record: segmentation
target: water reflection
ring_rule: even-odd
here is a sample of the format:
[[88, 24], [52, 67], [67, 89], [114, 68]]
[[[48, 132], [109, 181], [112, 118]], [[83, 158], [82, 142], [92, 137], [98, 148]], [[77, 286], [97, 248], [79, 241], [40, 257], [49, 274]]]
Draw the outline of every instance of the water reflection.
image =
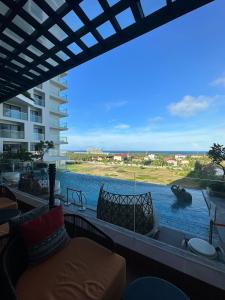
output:
[[176, 200], [171, 206], [172, 210], [175, 210], [184, 209], [192, 205], [192, 200], [185, 200], [187, 201], [183, 200]]

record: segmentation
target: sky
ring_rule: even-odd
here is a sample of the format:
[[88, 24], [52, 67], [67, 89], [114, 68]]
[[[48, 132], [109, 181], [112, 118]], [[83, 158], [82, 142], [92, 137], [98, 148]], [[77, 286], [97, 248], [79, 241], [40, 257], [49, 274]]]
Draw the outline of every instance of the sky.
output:
[[77, 67], [69, 71], [68, 78], [68, 105], [69, 117], [67, 121], [69, 129], [67, 133], [69, 143], [63, 149], [74, 150], [85, 150], [90, 147], [96, 147], [105, 150], [120, 150], [129, 151], [133, 150], [146, 151], [207, 151], [214, 142], [225, 144], [225, 0], [214, 0], [216, 1], [177, 19]]

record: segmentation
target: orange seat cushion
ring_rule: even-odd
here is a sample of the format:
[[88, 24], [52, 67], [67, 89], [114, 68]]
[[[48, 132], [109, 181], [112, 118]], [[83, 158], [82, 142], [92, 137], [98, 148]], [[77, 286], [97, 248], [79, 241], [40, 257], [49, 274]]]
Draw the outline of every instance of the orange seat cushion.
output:
[[0, 226], [0, 237], [4, 236], [8, 234], [9, 234], [9, 223], [5, 223], [1, 225]]
[[44, 262], [34, 267], [28, 269], [22, 274], [17, 283], [16, 288], [16, 293], [19, 300], [96, 300], [117, 300], [121, 299], [126, 279], [126, 264], [124, 258], [87, 238], [80, 237], [72, 239], [68, 245], [62, 250]]
[[0, 209], [18, 209], [18, 205], [16, 201], [11, 200], [10, 198], [4, 197], [0, 197]]

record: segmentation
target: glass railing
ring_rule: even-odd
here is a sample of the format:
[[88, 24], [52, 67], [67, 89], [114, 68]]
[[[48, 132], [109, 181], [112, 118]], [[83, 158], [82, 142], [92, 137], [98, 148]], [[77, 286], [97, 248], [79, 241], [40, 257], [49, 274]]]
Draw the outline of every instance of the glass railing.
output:
[[45, 100], [43, 99], [35, 98], [34, 96], [34, 100], [33, 98], [35, 104], [41, 106], [43, 106], [44, 108], [45, 104]]
[[34, 141], [45, 140], [45, 135], [42, 133], [33, 133], [33, 139], [36, 140]]
[[53, 89], [50, 90], [50, 95], [57, 97], [61, 99], [65, 102], [68, 102], [67, 94], [62, 93], [59, 91], [57, 91]]
[[6, 109], [4, 108], [3, 112], [3, 116], [7, 117], [12, 118], [23, 120], [28, 120], [28, 114], [24, 112], [22, 112], [15, 110]]
[[68, 143], [67, 137], [63, 136], [61, 136], [59, 140], [61, 144], [62, 143]]
[[68, 113], [67, 108], [66, 108], [59, 106], [51, 106], [50, 109], [52, 112], [63, 114], [67, 115]]
[[31, 121], [34, 122], [42, 123], [42, 117], [40, 116], [35, 115], [31, 115], [30, 118]]
[[20, 139], [24, 139], [24, 131], [16, 131], [4, 129], [0, 129], [0, 137], [3, 138], [9, 138]]
[[69, 85], [68, 84], [68, 81], [64, 79], [66, 78], [63, 77], [58, 76], [54, 77], [51, 79], [62, 84], [65, 86]]
[[65, 129], [69, 128], [67, 127], [67, 123], [65, 122], [60, 122], [54, 121], [56, 122], [52, 122], [49, 124], [53, 127], [64, 129]]

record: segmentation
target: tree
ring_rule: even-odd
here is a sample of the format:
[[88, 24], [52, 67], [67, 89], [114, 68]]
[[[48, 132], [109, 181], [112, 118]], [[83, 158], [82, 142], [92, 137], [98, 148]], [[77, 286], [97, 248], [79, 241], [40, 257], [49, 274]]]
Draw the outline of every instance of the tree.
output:
[[26, 150], [22, 148], [13, 153], [11, 150], [10, 150], [1, 154], [0, 155], [0, 160], [4, 161], [9, 160], [19, 160], [23, 162], [28, 161], [32, 161], [32, 153], [31, 153]]
[[54, 142], [52, 141], [41, 141], [35, 145], [35, 151], [37, 152], [34, 156], [35, 158], [43, 161], [44, 156], [49, 150], [54, 148]]
[[208, 157], [212, 160], [213, 163], [220, 167], [223, 171], [223, 179], [225, 179], [225, 167], [224, 163], [225, 159], [225, 147], [222, 145], [216, 143], [215, 142], [211, 148], [208, 153]]

